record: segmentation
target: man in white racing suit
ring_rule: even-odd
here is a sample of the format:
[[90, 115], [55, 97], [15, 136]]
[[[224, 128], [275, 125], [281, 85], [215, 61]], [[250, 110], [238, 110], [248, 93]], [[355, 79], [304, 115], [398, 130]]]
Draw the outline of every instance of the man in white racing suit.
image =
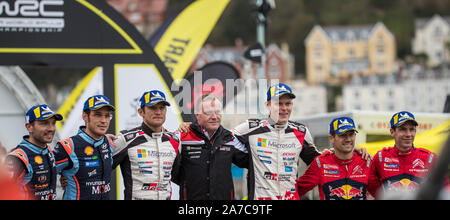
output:
[[115, 147], [113, 157], [113, 169], [120, 165], [125, 187], [125, 200], [168, 200], [171, 196], [171, 172], [174, 161], [178, 152], [179, 142], [178, 138], [171, 133], [165, 131], [163, 127], [166, 117], [167, 106], [171, 105], [167, 102], [163, 92], [156, 90], [152, 90], [143, 94], [140, 100], [140, 107], [137, 112], [143, 119], [142, 125], [133, 129], [122, 131], [117, 136], [114, 142]]

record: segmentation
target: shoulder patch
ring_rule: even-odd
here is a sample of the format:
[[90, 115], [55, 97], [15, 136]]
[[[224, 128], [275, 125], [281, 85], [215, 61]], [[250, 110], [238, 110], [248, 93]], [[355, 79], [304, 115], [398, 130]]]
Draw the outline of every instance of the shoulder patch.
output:
[[298, 122], [292, 121], [288, 121], [288, 125], [304, 133], [306, 132], [306, 126]]
[[125, 134], [139, 131], [140, 129], [141, 131], [141, 126], [137, 127], [131, 129], [125, 130], [120, 131], [120, 133]]
[[250, 129], [251, 129], [259, 126], [261, 121], [260, 119], [248, 119], [249, 130]]
[[428, 162], [430, 165], [432, 162], [434, 157], [434, 153], [431, 153], [429, 157]]
[[124, 134], [124, 138], [126, 142], [128, 142], [135, 138], [137, 136], [138, 132], [133, 132], [135, 133], [130, 133]]
[[163, 133], [176, 141], [180, 142], [179, 141], [179, 139], [176, 133], [177, 132], [165, 132]]
[[28, 167], [28, 159], [26, 154], [22, 149], [18, 148], [17, 148], [14, 150], [8, 155], [13, 156], [21, 160], [25, 165], [25, 167]]
[[[131, 139], [130, 140], [136, 136], [141, 130], [142, 132], [142, 127], [140, 126], [138, 127], [137, 127], [127, 130], [123, 130], [119, 132], [122, 134], [123, 134], [127, 142], [129, 140], [127, 139]], [[130, 138], [127, 138], [127, 136], [130, 137]]]
[[121, 131], [120, 133], [122, 133], [126, 142], [129, 142], [136, 138], [136, 137], [142, 133], [143, 133], [142, 129], [139, 128], [141, 127], [138, 127], [133, 129]]
[[68, 155], [70, 155], [73, 151], [73, 146], [71, 138], [66, 138], [68, 139], [64, 139], [59, 142], [62, 146]]

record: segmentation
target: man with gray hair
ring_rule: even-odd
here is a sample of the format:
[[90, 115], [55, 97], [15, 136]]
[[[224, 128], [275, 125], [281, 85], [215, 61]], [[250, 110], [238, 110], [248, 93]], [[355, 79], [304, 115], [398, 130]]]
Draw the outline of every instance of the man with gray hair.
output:
[[198, 121], [190, 124], [189, 131], [180, 134], [181, 147], [172, 171], [172, 181], [180, 186], [180, 199], [189, 200], [230, 200], [234, 199], [234, 189], [231, 170], [232, 163], [242, 168], [248, 168], [248, 153], [244, 145], [238, 141], [230, 131], [222, 127], [221, 123], [222, 117], [222, 104], [216, 95], [208, 93], [201, 96], [197, 101], [195, 107], [195, 115]]

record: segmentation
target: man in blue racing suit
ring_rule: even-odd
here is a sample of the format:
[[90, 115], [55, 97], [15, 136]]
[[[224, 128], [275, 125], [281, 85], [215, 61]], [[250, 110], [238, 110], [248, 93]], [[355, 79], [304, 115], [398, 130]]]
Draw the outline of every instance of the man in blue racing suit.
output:
[[110, 200], [109, 193], [111, 189], [110, 184], [111, 180], [113, 144], [111, 140], [105, 136], [109, 126], [115, 108], [110, 103], [107, 97], [100, 95], [96, 95], [88, 98], [85, 102], [83, 110], [82, 117], [85, 122], [86, 126], [81, 126], [77, 135], [71, 137], [58, 142], [54, 150], [57, 168], [68, 181], [63, 198], [65, 200]]

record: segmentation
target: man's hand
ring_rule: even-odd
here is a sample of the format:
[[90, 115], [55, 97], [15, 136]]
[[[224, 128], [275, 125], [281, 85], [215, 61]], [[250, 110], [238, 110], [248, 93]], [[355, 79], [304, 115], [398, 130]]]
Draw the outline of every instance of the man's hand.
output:
[[107, 136], [110, 140], [114, 141], [116, 138], [116, 136], [112, 134], [105, 134], [105, 136]]
[[60, 179], [59, 180], [61, 185], [64, 190], [65, 190], [65, 189], [68, 184], [68, 179], [65, 177], [61, 175]]
[[191, 122], [185, 122], [181, 124], [180, 125], [177, 131], [182, 132], [189, 132], [190, 128], [190, 125], [193, 123]]
[[354, 151], [361, 155], [364, 160], [370, 160], [368, 159], [372, 160], [373, 159], [372, 157], [365, 148], [360, 148], [356, 147], [355, 146]]

